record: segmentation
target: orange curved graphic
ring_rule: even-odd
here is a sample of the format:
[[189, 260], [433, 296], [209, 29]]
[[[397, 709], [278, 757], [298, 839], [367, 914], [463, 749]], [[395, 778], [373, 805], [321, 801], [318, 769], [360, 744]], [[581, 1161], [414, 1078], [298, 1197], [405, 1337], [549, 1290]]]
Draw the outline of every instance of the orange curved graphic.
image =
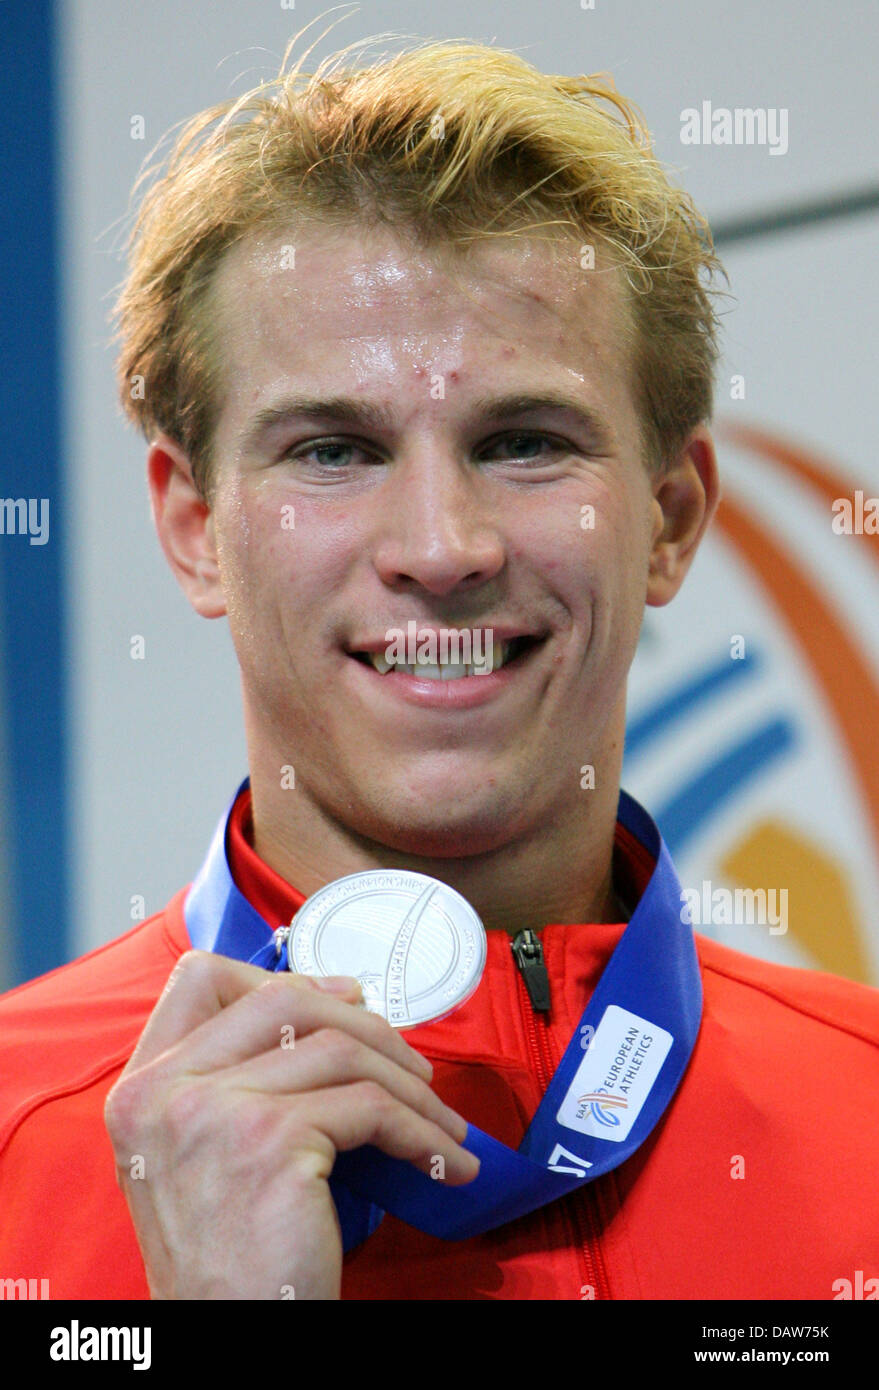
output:
[[[879, 687], [869, 664], [848, 631], [842, 614], [827, 600], [803, 567], [765, 526], [726, 495], [719, 505], [716, 521], [719, 530], [742, 556], [765, 592], [768, 602], [780, 613], [830, 709], [849, 756], [851, 768], [861, 790], [870, 820], [874, 842], [879, 854], [879, 758], [876, 751], [876, 733], [879, 728]], [[825, 499], [847, 494], [841, 480], [810, 457], [802, 457], [776, 439], [755, 430], [739, 426], [719, 431], [732, 441], [765, 450], [771, 458], [808, 483], [810, 488]], [[856, 538], [866, 543], [873, 558], [879, 563], [879, 537], [864, 535]]]
[[[724, 438], [734, 444], [767, 457], [791, 474], [831, 508], [834, 501], [841, 497], [849, 497], [854, 487], [850, 481], [845, 479], [828, 463], [814, 454], [793, 448], [778, 436], [752, 426], [724, 421], [716, 426], [717, 438]], [[866, 548], [866, 552], [874, 563], [879, 567], [879, 534], [855, 533], [846, 540], [854, 540]]]
[[800, 565], [765, 528], [726, 496], [719, 505], [716, 522], [719, 529], [741, 554], [764, 589], [769, 602], [779, 611], [832, 712], [850, 758], [853, 772], [860, 785], [869, 812], [874, 840], [879, 854], [879, 759], [876, 752], [876, 732], [879, 727], [879, 689], [864, 656], [845, 630], [839, 615], [814, 585]]

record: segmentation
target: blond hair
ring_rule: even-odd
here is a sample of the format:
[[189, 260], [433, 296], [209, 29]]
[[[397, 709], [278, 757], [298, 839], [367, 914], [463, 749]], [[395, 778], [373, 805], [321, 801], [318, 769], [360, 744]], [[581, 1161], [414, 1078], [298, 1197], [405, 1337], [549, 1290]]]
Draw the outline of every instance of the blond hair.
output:
[[211, 441], [219, 413], [220, 350], [207, 307], [216, 269], [229, 247], [253, 231], [280, 228], [299, 215], [336, 227], [384, 224], [426, 242], [456, 245], [550, 228], [550, 236], [576, 236], [605, 246], [626, 276], [632, 376], [646, 462], [660, 469], [674, 457], [692, 427], [711, 418], [718, 324], [711, 298], [710, 277], [723, 270], [714, 253], [709, 225], [656, 160], [643, 117], [606, 76], [549, 76], [513, 53], [465, 41], [425, 42], [360, 68], [341, 67], [345, 55], [377, 39], [353, 44], [324, 60], [312, 74], [301, 71], [308, 49], [289, 71], [284, 70], [298, 35], [289, 44], [277, 78], [192, 118], [180, 133], [163, 174], [157, 166], [143, 170], [131, 195], [152, 172], [160, 173], [144, 197], [129, 240], [129, 270], [114, 308], [121, 345], [116, 372], [122, 408], [149, 440], [161, 429], [174, 438], [190, 458], [198, 491], [209, 502], [212, 482]]

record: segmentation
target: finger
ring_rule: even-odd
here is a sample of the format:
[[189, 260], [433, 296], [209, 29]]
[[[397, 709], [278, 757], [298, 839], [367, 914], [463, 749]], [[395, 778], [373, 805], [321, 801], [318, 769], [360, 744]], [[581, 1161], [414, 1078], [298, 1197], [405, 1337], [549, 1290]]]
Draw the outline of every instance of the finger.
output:
[[[129, 1065], [144, 1065], [249, 992], [265, 983], [268, 971], [209, 952], [191, 951], [181, 957], [169, 978], [140, 1038]], [[320, 988], [316, 979], [305, 975], [290, 975], [295, 987], [311, 990]], [[352, 980], [349, 993], [340, 996], [355, 1000], [362, 998], [359, 983]]]
[[[472, 1181], [479, 1173], [480, 1161], [451, 1138], [443, 1128], [408, 1107], [370, 1080], [311, 1093], [309, 1105], [309, 1130], [314, 1132], [313, 1154], [322, 1168], [320, 1176], [327, 1177], [325, 1141], [329, 1139], [336, 1151], [346, 1152], [369, 1143], [391, 1157], [408, 1161], [421, 1171], [433, 1176], [438, 1158], [442, 1159], [443, 1181], [455, 1186]], [[301, 1156], [309, 1147], [308, 1136], [304, 1134], [298, 1128], [292, 1141]]]
[[[320, 989], [318, 980], [285, 972], [273, 974], [248, 966], [257, 973], [246, 981], [238, 975], [231, 981], [224, 971], [218, 976], [229, 1000], [232, 988], [248, 985], [236, 997], [161, 1052], [157, 1052], [155, 1040], [150, 1039], [151, 1052], [132, 1059], [131, 1065], [154, 1059], [158, 1076], [179, 1071], [203, 1075], [214, 1073], [278, 1047], [284, 1036], [303, 1036], [321, 1026], [341, 1027], [414, 1073], [429, 1078], [433, 1069], [384, 1019]], [[201, 986], [213, 999], [217, 998], [217, 976], [209, 964], [201, 971], [193, 967], [191, 976], [202, 975]], [[194, 1020], [198, 1011], [190, 1006], [185, 1016]], [[164, 1036], [174, 1037], [173, 1027]]]
[[312, 1092], [363, 1080], [375, 1081], [389, 1094], [444, 1129], [460, 1143], [466, 1137], [468, 1122], [457, 1112], [443, 1103], [424, 1080], [386, 1055], [369, 1046], [347, 1029], [321, 1027], [293, 1041], [291, 1046], [280, 1045], [225, 1072], [224, 1081], [237, 1089], [291, 1095]]
[[[173, 970], [140, 1038], [129, 1064], [143, 1065], [155, 1058], [241, 997], [264, 982], [267, 974], [265, 970], [211, 952], [191, 951], [182, 956]], [[314, 982], [308, 982], [303, 988], [314, 988]], [[310, 977], [298, 976], [298, 982], [306, 981]]]

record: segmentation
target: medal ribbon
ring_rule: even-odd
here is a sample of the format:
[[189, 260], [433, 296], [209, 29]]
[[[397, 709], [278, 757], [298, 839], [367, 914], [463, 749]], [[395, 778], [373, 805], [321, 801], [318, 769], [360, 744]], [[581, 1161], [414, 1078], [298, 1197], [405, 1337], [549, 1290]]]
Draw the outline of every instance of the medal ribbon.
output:
[[[681, 917], [682, 892], [668, 849], [648, 813], [621, 790], [618, 817], [655, 858], [654, 872], [600, 979], [518, 1150], [514, 1150], [470, 1124], [463, 1146], [482, 1161], [478, 1176], [469, 1184], [453, 1188], [370, 1146], [337, 1155], [330, 1184], [341, 1223], [345, 1251], [367, 1238], [387, 1211], [426, 1233], [449, 1239], [463, 1239], [495, 1229], [559, 1198], [620, 1165], [644, 1142], [667, 1108], [687, 1068], [701, 1023], [702, 986], [692, 927]], [[184, 913], [193, 948], [210, 950], [271, 969], [286, 969], [286, 951], [278, 954], [270, 927], [234, 885], [224, 847], [228, 814], [246, 779], [218, 826], [207, 857], [185, 900]]]

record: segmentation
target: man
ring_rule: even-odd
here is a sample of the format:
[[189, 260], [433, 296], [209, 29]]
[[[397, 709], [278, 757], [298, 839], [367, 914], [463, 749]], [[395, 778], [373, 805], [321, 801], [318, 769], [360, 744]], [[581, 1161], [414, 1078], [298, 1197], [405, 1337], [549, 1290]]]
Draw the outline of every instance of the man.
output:
[[[710, 429], [715, 318], [702, 276], [717, 267], [701, 218], [653, 160], [631, 107], [599, 82], [543, 76], [517, 57], [474, 45], [434, 44], [348, 75], [324, 67], [302, 91], [292, 75], [194, 123], [142, 209], [120, 305], [122, 402], [146, 433], [154, 520], [168, 562], [198, 614], [228, 618], [241, 670], [250, 769], [196, 884], [127, 936], [3, 1000], [2, 1268], [51, 1278], [53, 1296], [187, 1298], [832, 1298], [835, 1278], [879, 1276], [879, 1199], [871, 1182], [879, 1063], [879, 994], [838, 979], [761, 963], [692, 935], [677, 912], [672, 866], [646, 814], [620, 795], [627, 676], [646, 604], [666, 605], [681, 586], [719, 499]], [[487, 927], [487, 965], [475, 993], [449, 1015], [401, 1032], [364, 1008], [358, 980], [271, 971], [273, 934], [325, 883], [371, 869], [423, 872], [462, 893]], [[391, 635], [412, 625], [423, 642], [462, 630], [494, 653], [490, 672], [391, 655]], [[590, 1091], [586, 1071], [617, 1014], [625, 1021]], [[543, 1150], [525, 1131], [555, 1085]], [[595, 1132], [648, 1123], [633, 1150]], [[616, 981], [596, 1024], [581, 1022]]]

